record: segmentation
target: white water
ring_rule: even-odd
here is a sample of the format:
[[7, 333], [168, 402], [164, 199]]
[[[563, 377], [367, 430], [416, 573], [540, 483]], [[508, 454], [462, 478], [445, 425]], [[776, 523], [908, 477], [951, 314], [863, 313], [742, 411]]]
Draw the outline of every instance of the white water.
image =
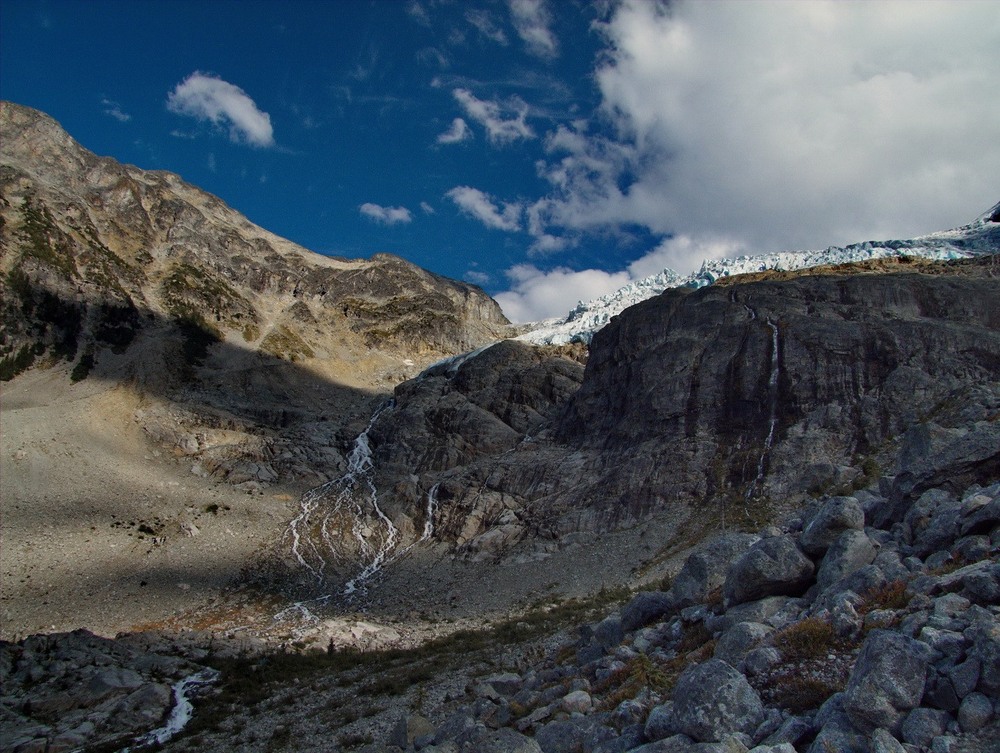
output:
[[[162, 744], [181, 731], [191, 719], [193, 712], [193, 706], [188, 697], [191, 690], [196, 687], [212, 683], [218, 678], [218, 672], [210, 668], [206, 668], [179, 681], [172, 686], [174, 704], [166, 721], [162, 726], [136, 738], [133, 745], [139, 747], [143, 747], [155, 744]], [[119, 753], [129, 753], [131, 747], [123, 748]]]
[[434, 518], [438, 504], [437, 495], [441, 483], [437, 483], [432, 486], [427, 495], [427, 502], [425, 516], [424, 529], [419, 541], [421, 542], [429, 540], [433, 534], [434, 526]]
[[[327, 564], [348, 559], [341, 541], [347, 531], [355, 542], [360, 571], [344, 585], [343, 595], [348, 596], [364, 588], [364, 584], [382, 569], [398, 541], [398, 529], [380, 507], [373, 477], [373, 462], [369, 433], [381, 415], [394, 406], [390, 400], [376, 410], [365, 429], [356, 439], [347, 460], [347, 469], [342, 476], [305, 493], [300, 501], [300, 511], [289, 524], [288, 534], [291, 539], [291, 551], [297, 562], [322, 583]], [[296, 611], [307, 619], [315, 619], [305, 604], [329, 600], [329, 596], [295, 603], [276, 615], [275, 619], [284, 618]]]
[[[759, 484], [763, 482], [765, 470], [765, 462], [772, 446], [777, 424], [777, 399], [779, 372], [779, 334], [777, 325], [770, 319], [766, 319], [765, 323], [771, 329], [771, 349], [770, 368], [768, 384], [769, 420], [768, 431], [757, 466], [756, 475], [746, 491], [745, 499], [749, 501]], [[756, 312], [747, 305], [747, 309], [751, 314], [751, 320], [756, 319]]]

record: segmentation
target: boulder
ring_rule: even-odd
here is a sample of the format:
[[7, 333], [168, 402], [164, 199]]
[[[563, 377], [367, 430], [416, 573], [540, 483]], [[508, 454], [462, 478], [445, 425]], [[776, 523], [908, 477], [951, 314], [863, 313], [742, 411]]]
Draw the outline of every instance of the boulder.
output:
[[827, 551], [821, 563], [817, 577], [817, 584], [822, 592], [863, 567], [872, 563], [876, 556], [877, 550], [867, 535], [861, 530], [847, 530], [840, 534]]
[[722, 587], [729, 567], [737, 559], [748, 551], [751, 546], [759, 540], [759, 536], [743, 533], [733, 533], [720, 536], [707, 543], [705, 547], [689, 556], [673, 582], [670, 591], [678, 608], [700, 603], [704, 603], [712, 592]]
[[976, 628], [973, 647], [969, 654], [970, 658], [978, 660], [980, 666], [979, 681], [977, 687], [979, 691], [995, 699], [1000, 698], [1000, 624], [995, 623], [988, 626]]
[[814, 572], [814, 565], [800, 550], [791, 536], [779, 536], [760, 540], [731, 566], [727, 574], [723, 592], [727, 607], [776, 595], [798, 595], [804, 592], [810, 583]]
[[669, 701], [663, 704], [656, 706], [650, 711], [644, 726], [644, 733], [647, 739], [654, 742], [676, 735], [679, 731], [673, 713], [674, 701]]
[[725, 632], [719, 640], [714, 651], [714, 657], [722, 660], [735, 667], [739, 667], [747, 655], [758, 646], [765, 637], [774, 630], [770, 626], [754, 622], [741, 622]]
[[877, 629], [870, 634], [863, 645], [848, 682], [843, 701], [845, 712], [858, 729], [869, 733], [879, 727], [896, 731], [907, 712], [919, 705], [924, 693], [927, 670], [926, 654], [922, 644], [899, 633]]
[[951, 718], [947, 712], [938, 709], [922, 708], [915, 708], [907, 715], [902, 724], [901, 733], [903, 742], [920, 747], [928, 747], [934, 738], [944, 733]]
[[958, 722], [962, 731], [968, 733], [976, 732], [986, 725], [991, 720], [993, 713], [993, 705], [988, 697], [980, 693], [973, 692], [964, 698], [958, 710]]
[[865, 522], [863, 509], [859, 501], [853, 497], [834, 497], [827, 501], [805, 526], [800, 537], [799, 544], [804, 551], [812, 555], [822, 555], [837, 539], [846, 530], [862, 530]]
[[552, 721], [542, 726], [534, 735], [534, 739], [544, 753], [577, 753], [584, 747], [585, 741], [599, 725], [595, 720], [585, 717], [577, 717], [569, 719]]
[[764, 708], [757, 693], [749, 684], [745, 677], [724, 661], [717, 659], [712, 659], [688, 669], [680, 677], [674, 690], [674, 716], [680, 731], [699, 742], [718, 742], [733, 733], [752, 734], [764, 719]]
[[412, 746], [417, 738], [434, 735], [435, 729], [432, 724], [424, 717], [414, 714], [409, 714], [400, 717], [390, 733], [388, 744], [403, 749]]
[[885, 729], [880, 728], [874, 731], [871, 737], [871, 753], [907, 753], [902, 744]]
[[475, 753], [544, 753], [536, 741], [509, 728], [502, 728], [495, 730], [488, 730], [480, 728], [473, 732], [463, 746], [462, 750], [475, 751]]
[[621, 611], [621, 627], [626, 633], [649, 624], [673, 610], [675, 606], [670, 593], [659, 591], [646, 591], [638, 593]]

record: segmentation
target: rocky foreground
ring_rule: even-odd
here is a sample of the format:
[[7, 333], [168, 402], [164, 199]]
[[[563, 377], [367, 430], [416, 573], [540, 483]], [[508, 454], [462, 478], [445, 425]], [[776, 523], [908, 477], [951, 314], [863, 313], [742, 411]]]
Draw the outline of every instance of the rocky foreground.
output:
[[967, 752], [1000, 750], [1000, 483], [956, 493], [930, 488], [905, 510], [898, 505], [899, 479], [883, 479], [879, 487], [814, 501], [802, 514], [753, 534], [727, 531], [693, 552], [666, 590], [640, 592], [610, 614], [551, 635], [530, 636], [527, 617], [508, 635], [498, 630], [474, 640], [468, 634], [423, 651], [370, 654], [254, 655], [251, 647], [216, 646], [194, 635], [186, 642], [139, 634], [109, 641], [84, 632], [34, 637], [0, 646], [0, 669], [6, 679], [0, 709], [5, 732], [0, 749], [14, 753], [113, 749], [157, 727], [176, 704], [179, 683], [213, 665], [223, 670], [217, 685], [197, 702], [193, 722], [165, 750], [362, 750], [366, 753], [686, 753]]

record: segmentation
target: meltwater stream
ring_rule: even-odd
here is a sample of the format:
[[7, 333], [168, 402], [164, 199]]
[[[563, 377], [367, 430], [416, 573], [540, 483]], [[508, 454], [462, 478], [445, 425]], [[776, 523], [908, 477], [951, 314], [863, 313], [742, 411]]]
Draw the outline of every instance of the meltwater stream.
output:
[[207, 668], [188, 676], [177, 682], [172, 687], [174, 704], [167, 718], [162, 726], [136, 738], [132, 746], [122, 749], [118, 753], [129, 753], [134, 747], [143, 748], [154, 745], [161, 745], [178, 733], [187, 725], [193, 714], [193, 706], [189, 698], [190, 693], [195, 688], [213, 683], [217, 680], [219, 674], [215, 669]]
[[[777, 426], [777, 407], [779, 372], [779, 333], [777, 324], [768, 318], [764, 321], [771, 331], [771, 348], [768, 387], [769, 418], [768, 430], [757, 465], [755, 478], [748, 487], [744, 500], [749, 501], [759, 485], [763, 482], [765, 471], [765, 463], [772, 446]], [[757, 318], [756, 312], [751, 307], [745, 306], [751, 315], [751, 321]]]
[[[347, 470], [342, 476], [304, 494], [300, 501], [300, 511], [289, 524], [287, 534], [290, 538], [292, 556], [322, 584], [327, 564], [352, 560], [360, 564], [360, 570], [345, 584], [342, 595], [349, 596], [364, 588], [366, 582], [380, 571], [395, 548], [399, 537], [398, 529], [380, 507], [373, 477], [373, 464], [369, 433], [381, 415], [394, 406], [390, 400], [376, 410], [365, 429], [356, 439], [347, 460]], [[349, 558], [340, 542], [346, 534], [356, 542], [357, 555]], [[305, 609], [304, 603], [291, 607]]]

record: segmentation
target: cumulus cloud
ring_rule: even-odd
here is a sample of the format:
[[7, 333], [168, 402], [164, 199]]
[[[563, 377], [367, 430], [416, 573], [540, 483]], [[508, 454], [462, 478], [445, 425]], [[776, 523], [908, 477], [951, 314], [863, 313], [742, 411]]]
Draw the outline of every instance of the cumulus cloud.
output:
[[564, 316], [580, 301], [588, 301], [614, 291], [629, 283], [658, 273], [669, 268], [683, 274], [696, 271], [703, 261], [710, 259], [731, 258], [744, 252], [736, 240], [722, 238], [693, 238], [689, 236], [679, 236], [665, 239], [643, 256], [629, 264], [626, 269], [615, 272], [593, 269], [575, 271], [561, 267], [546, 272], [531, 264], [516, 265], [507, 270], [509, 289], [494, 296], [509, 319], [515, 322], [526, 322]]
[[975, 2], [783, 3], [722, 2], [670, 4], [624, 0], [600, 29], [608, 44], [594, 75], [603, 97], [598, 119], [611, 127], [593, 131], [564, 127], [547, 137], [548, 157], [538, 171], [552, 184], [544, 218], [552, 227], [580, 231], [634, 222], [657, 234], [683, 233], [702, 244], [721, 237], [736, 240], [749, 252], [820, 247], [864, 240], [906, 237], [963, 223], [996, 201], [996, 175], [1000, 174], [1000, 146], [995, 124], [1000, 122], [1000, 98], [991, 96], [992, 72], [1000, 68], [1000, 25], [985, 22], [984, 5]]
[[509, 0], [511, 19], [519, 36], [530, 53], [542, 58], [555, 58], [558, 54], [558, 44], [556, 38], [549, 27], [552, 19], [544, 0]]
[[561, 268], [545, 272], [530, 264], [520, 264], [510, 268], [506, 273], [510, 283], [510, 289], [494, 296], [506, 316], [513, 322], [526, 322], [564, 315], [579, 301], [587, 301], [618, 289], [630, 280], [627, 272], [610, 273], [594, 269], [579, 271]]
[[372, 203], [365, 203], [359, 206], [359, 212], [373, 220], [387, 225], [402, 224], [408, 223], [412, 221], [412, 215], [409, 209], [402, 207], [385, 207]]
[[269, 147], [275, 144], [270, 116], [259, 109], [255, 103], [242, 89], [216, 76], [195, 72], [178, 84], [168, 97], [167, 106], [171, 112], [210, 122], [215, 125], [228, 127], [230, 139], [237, 143], [244, 143], [258, 147]]
[[627, 266], [630, 280], [638, 280], [658, 273], [668, 268], [682, 274], [690, 273], [699, 269], [703, 261], [714, 259], [731, 259], [746, 252], [738, 240], [730, 238], [693, 237], [686, 235], [681, 235], [663, 240], [652, 250]]
[[434, 207], [425, 201], [421, 201], [420, 206], [421, 210], [426, 214], [431, 215], [436, 213]]
[[535, 138], [535, 133], [526, 121], [529, 107], [519, 97], [513, 97], [506, 103], [478, 99], [466, 88], [457, 88], [452, 91], [454, 97], [465, 111], [468, 116], [486, 128], [488, 138], [491, 143], [501, 144], [523, 139]]
[[472, 131], [463, 118], [455, 118], [452, 122], [451, 127], [437, 137], [437, 143], [444, 144], [452, 144], [464, 141], [473, 137]]
[[521, 217], [523, 213], [523, 206], [515, 202], [505, 203], [501, 206], [489, 195], [477, 189], [467, 186], [458, 186], [448, 191], [445, 196], [453, 201], [463, 213], [481, 222], [490, 228], [508, 231], [517, 231], [521, 229]]

